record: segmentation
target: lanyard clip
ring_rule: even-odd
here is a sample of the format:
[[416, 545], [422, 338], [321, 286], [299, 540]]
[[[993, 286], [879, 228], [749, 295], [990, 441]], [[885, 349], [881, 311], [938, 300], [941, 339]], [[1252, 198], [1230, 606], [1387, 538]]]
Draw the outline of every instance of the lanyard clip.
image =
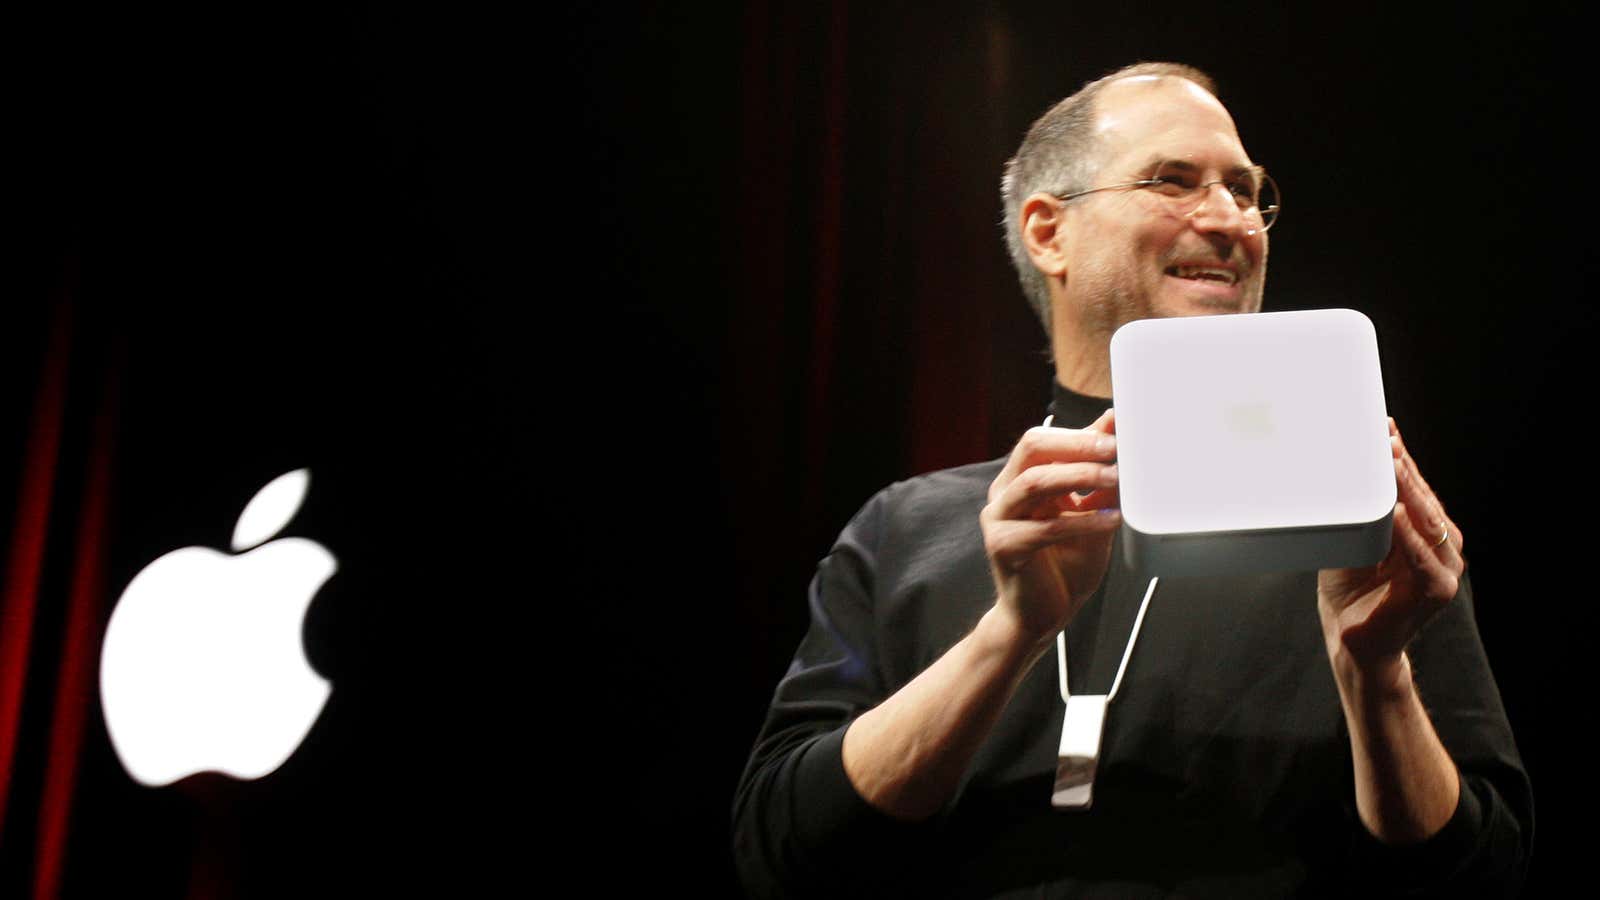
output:
[[1068, 697], [1051, 801], [1054, 808], [1085, 809], [1091, 807], [1093, 787], [1108, 701], [1108, 695], [1077, 695]]

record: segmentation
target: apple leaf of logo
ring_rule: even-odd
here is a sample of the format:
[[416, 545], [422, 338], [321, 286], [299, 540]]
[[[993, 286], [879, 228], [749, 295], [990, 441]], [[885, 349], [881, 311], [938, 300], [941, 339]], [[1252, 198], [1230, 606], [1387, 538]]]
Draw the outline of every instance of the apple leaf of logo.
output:
[[241, 552], [265, 541], [283, 528], [298, 510], [308, 490], [309, 484], [309, 470], [303, 468], [283, 474], [260, 489], [244, 508], [236, 524], [231, 543], [234, 552]]

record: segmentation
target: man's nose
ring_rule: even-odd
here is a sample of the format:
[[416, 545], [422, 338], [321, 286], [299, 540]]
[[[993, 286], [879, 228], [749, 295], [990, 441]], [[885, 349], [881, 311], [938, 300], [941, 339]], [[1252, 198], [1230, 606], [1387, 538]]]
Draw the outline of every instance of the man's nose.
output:
[[1250, 233], [1249, 224], [1246, 216], [1225, 184], [1219, 182], [1205, 186], [1198, 206], [1188, 215], [1198, 230], [1226, 233], [1238, 240]]

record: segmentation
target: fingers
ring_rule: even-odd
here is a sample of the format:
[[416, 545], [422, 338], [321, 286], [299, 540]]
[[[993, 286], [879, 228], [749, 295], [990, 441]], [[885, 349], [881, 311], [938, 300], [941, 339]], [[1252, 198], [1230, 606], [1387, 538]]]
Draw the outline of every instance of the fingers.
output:
[[1446, 548], [1435, 548], [1423, 535], [1410, 508], [1403, 503], [1396, 506], [1394, 525], [1394, 550], [1401, 554], [1409, 565], [1421, 595], [1436, 604], [1443, 605], [1456, 595], [1459, 584], [1459, 577], [1464, 567], [1452, 549], [1448, 555], [1453, 559], [1447, 560], [1439, 551]]
[[1046, 520], [1008, 520], [990, 522], [984, 531], [986, 549], [995, 563], [1009, 570], [1026, 564], [1039, 550], [1058, 543], [1067, 538], [1105, 533], [1115, 530], [1120, 524], [1120, 515], [1115, 509], [1079, 513], [1066, 513]]
[[980, 515], [986, 548], [993, 562], [1004, 570], [1026, 565], [1040, 550], [1079, 538], [1107, 536], [1120, 526], [1118, 479], [1114, 415], [1109, 409], [1083, 430], [1037, 427], [1025, 432], [989, 489], [989, 501]]
[[[1390, 553], [1378, 568], [1379, 582], [1359, 586], [1356, 595], [1348, 595], [1340, 608], [1342, 641], [1358, 658], [1376, 658], [1399, 653], [1428, 621], [1451, 601], [1458, 587], [1458, 574], [1446, 567], [1423, 539], [1406, 507], [1397, 503], [1394, 519], [1394, 538]], [[1326, 584], [1340, 592], [1348, 587], [1338, 583], [1339, 572], [1319, 574], [1319, 591]]]
[[1115, 421], [1114, 408], [1108, 408], [1092, 423], [1085, 430], [1098, 431], [1109, 434], [1115, 434]]
[[1431, 546], [1435, 545], [1442, 558], [1464, 564], [1464, 536], [1460, 529], [1449, 517], [1439, 499], [1422, 475], [1415, 461], [1406, 448], [1392, 417], [1389, 421], [1391, 448], [1395, 456], [1396, 475], [1399, 500], [1407, 506], [1417, 527]]
[[1094, 462], [1056, 462], [1034, 465], [1024, 470], [997, 491], [991, 487], [991, 500], [984, 513], [994, 519], [1041, 519], [1053, 517], [1061, 513], [1104, 508], [1114, 504], [1114, 499], [1107, 496], [1118, 485], [1118, 471], [1116, 465]]
[[1442, 605], [1455, 596], [1465, 564], [1462, 554], [1464, 538], [1459, 528], [1448, 516], [1441, 502], [1423, 477], [1414, 458], [1407, 451], [1397, 426], [1390, 418], [1390, 444], [1394, 452], [1398, 496], [1394, 524], [1395, 547], [1404, 557], [1417, 580], [1420, 593], [1429, 600]]
[[1406, 457], [1396, 461], [1396, 471], [1399, 501], [1407, 507], [1415, 527], [1432, 550], [1445, 560], [1461, 560], [1464, 538], [1460, 530], [1445, 512], [1439, 500], [1426, 483], [1410, 457]]
[[1098, 430], [1115, 426], [1109, 410], [1086, 430], [1038, 427], [1030, 429], [1022, 436], [990, 490], [991, 501], [1025, 470], [1046, 463], [1096, 462], [1105, 463], [1114, 461], [1116, 453], [1116, 438], [1107, 431]]
[[1404, 444], [1393, 418], [1388, 423], [1397, 491], [1390, 553], [1371, 574], [1372, 578], [1355, 577], [1362, 569], [1319, 574], [1319, 591], [1332, 591], [1334, 607], [1339, 611], [1344, 643], [1359, 657], [1385, 657], [1400, 652], [1430, 618], [1451, 602], [1458, 590], [1466, 562], [1461, 555], [1462, 540], [1460, 531], [1420, 472]]
[[1102, 488], [1085, 495], [1074, 495], [1072, 509], [1082, 511], [1108, 509], [1115, 509], [1120, 508], [1120, 469], [1118, 469], [1118, 476], [1119, 483], [1117, 487]]

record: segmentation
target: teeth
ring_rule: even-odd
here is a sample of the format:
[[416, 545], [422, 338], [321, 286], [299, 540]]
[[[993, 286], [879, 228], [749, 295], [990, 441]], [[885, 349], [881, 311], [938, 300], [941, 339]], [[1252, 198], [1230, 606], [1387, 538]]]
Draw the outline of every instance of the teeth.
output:
[[1177, 266], [1175, 272], [1178, 277], [1190, 279], [1201, 278], [1221, 281], [1229, 285], [1235, 284], [1237, 280], [1237, 274], [1225, 268], [1201, 266]]

